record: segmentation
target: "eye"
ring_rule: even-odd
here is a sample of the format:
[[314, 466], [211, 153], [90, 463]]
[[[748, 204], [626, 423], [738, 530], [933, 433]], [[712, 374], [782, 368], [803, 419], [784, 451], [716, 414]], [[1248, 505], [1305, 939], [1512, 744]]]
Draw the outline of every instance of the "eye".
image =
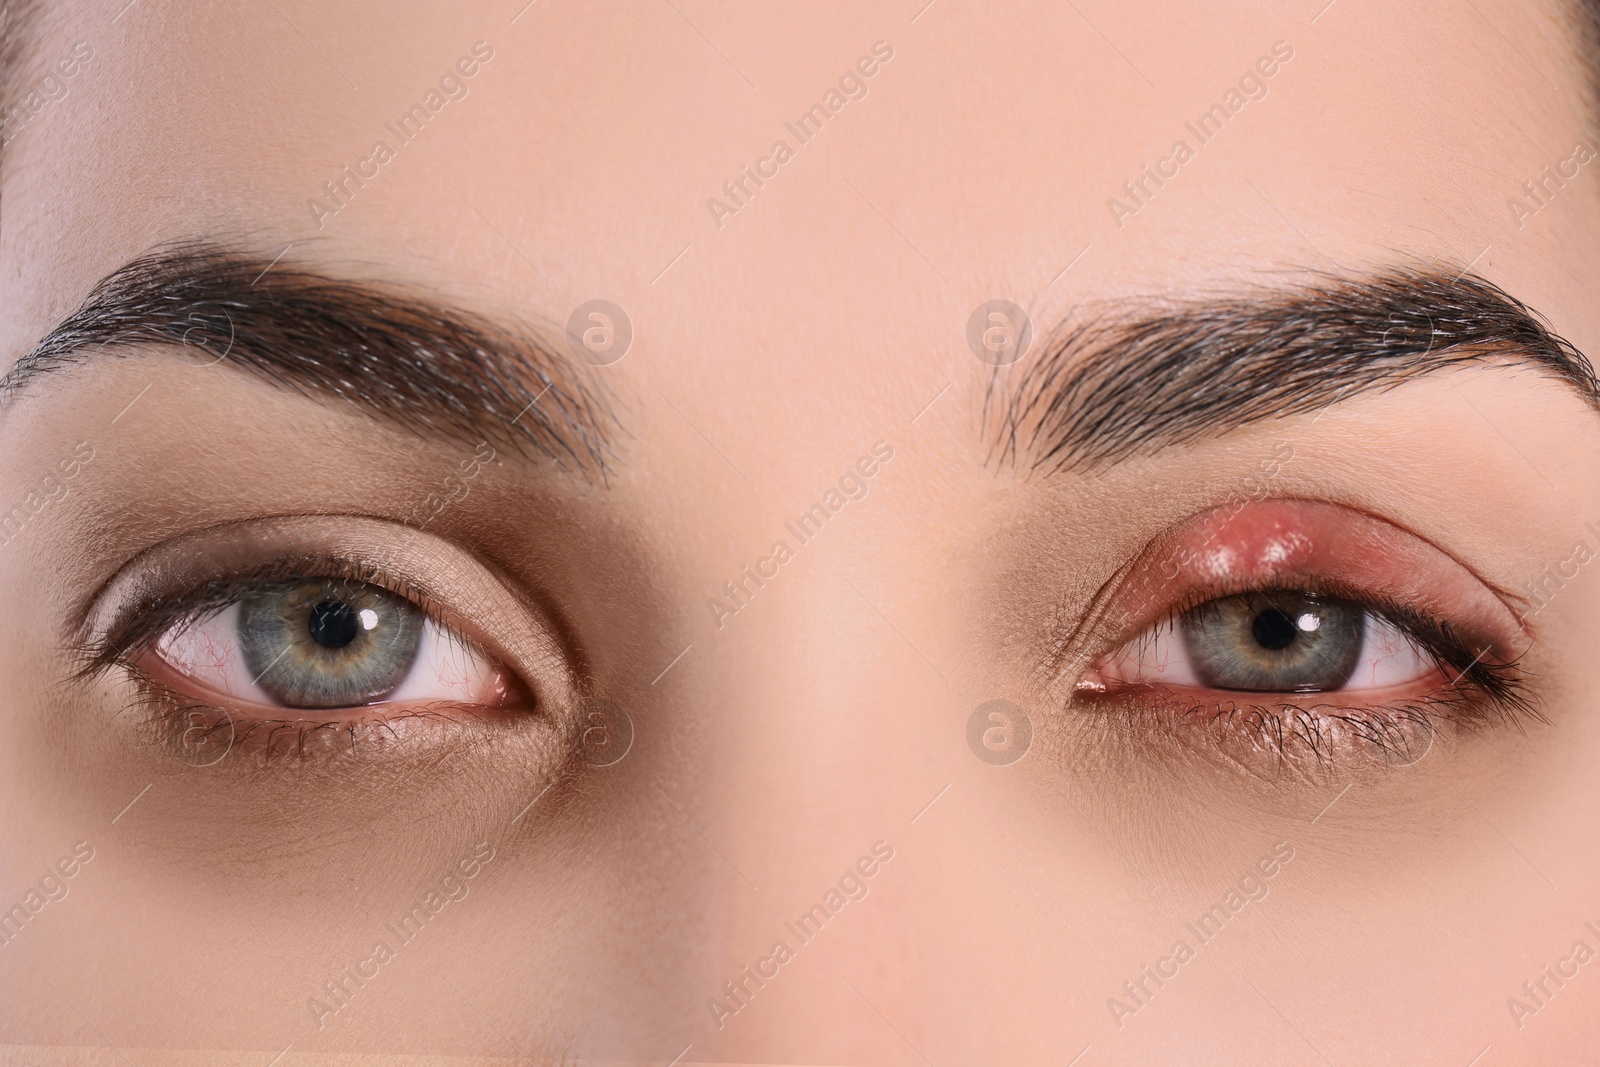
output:
[[1159, 684], [1256, 693], [1308, 693], [1347, 690], [1374, 690], [1411, 685], [1438, 674], [1437, 661], [1422, 645], [1384, 615], [1348, 601], [1292, 590], [1270, 590], [1213, 598], [1147, 630], [1108, 657], [1100, 671], [1104, 682], [1119, 684]]
[[[1154, 540], [1097, 599], [1097, 614], [1081, 626], [1085, 643], [1103, 642], [1104, 652], [1082, 649], [1071, 701], [1109, 741], [1136, 737], [1145, 749], [1180, 742], [1186, 750], [1221, 755], [1232, 765], [1274, 769], [1287, 754], [1317, 766], [1372, 757], [1414, 759], [1440, 730], [1460, 733], [1495, 724], [1540, 718], [1519, 663], [1531, 640], [1508, 595], [1498, 592], [1455, 558], [1419, 536], [1374, 516], [1326, 502], [1267, 499], [1203, 513]], [[1119, 722], [1136, 730], [1108, 729]]]
[[155, 640], [153, 653], [177, 678], [231, 700], [294, 709], [347, 708], [383, 702], [449, 701], [494, 706], [505, 703], [513, 687], [508, 673], [483, 652], [426, 615], [418, 605], [377, 585], [352, 579], [317, 579], [271, 583], [205, 615], [176, 621]]
[[287, 770], [325, 766], [321, 761], [429, 761], [470, 746], [513, 746], [547, 768], [569, 754], [581, 700], [582, 654], [563, 637], [567, 623], [523, 580], [494, 568], [466, 547], [399, 523], [359, 516], [309, 515], [251, 519], [194, 531], [157, 544], [128, 560], [87, 605], [72, 642], [80, 658], [79, 681], [100, 688], [135, 738], [164, 748], [191, 765], [250, 773], [281, 756], [291, 757]]

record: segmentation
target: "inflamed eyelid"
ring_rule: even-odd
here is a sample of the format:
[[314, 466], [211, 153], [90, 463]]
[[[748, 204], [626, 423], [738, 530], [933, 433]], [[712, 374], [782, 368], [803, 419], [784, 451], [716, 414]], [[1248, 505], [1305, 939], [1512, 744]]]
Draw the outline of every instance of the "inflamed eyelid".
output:
[[1096, 630], [1127, 638], [1162, 618], [1217, 597], [1267, 588], [1290, 588], [1371, 603], [1380, 602], [1412, 618], [1449, 620], [1457, 642], [1471, 644], [1493, 663], [1516, 660], [1532, 640], [1509, 601], [1516, 598], [1493, 590], [1455, 558], [1414, 534], [1373, 516], [1337, 504], [1299, 499], [1275, 499], [1202, 513], [1154, 540], [1106, 595]]

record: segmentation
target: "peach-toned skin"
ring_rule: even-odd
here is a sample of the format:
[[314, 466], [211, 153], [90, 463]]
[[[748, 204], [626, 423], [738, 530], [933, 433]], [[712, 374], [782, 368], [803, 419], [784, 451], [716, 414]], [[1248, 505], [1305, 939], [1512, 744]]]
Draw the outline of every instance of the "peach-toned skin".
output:
[[[1218, 503], [1282, 441], [1293, 445], [1274, 492], [1349, 506], [1414, 532], [1495, 588], [1520, 591], [1600, 521], [1600, 420], [1567, 387], [1527, 372], [1481, 366], [1085, 474], [1031, 480], [988, 463], [982, 400], [992, 372], [964, 343], [968, 314], [990, 298], [1018, 300], [1042, 332], [1080, 300], [1185, 293], [1421, 259], [1469, 267], [1540, 311], [1582, 351], [1600, 347], [1600, 205], [1592, 167], [1520, 221], [1506, 201], [1586, 137], [1586, 78], [1564, 7], [1551, 4], [1219, 3], [874, 3], [751, 8], [723, 3], [214, 3], [48, 3], [33, 53], [48, 62], [86, 41], [94, 55], [5, 151], [0, 264], [0, 359], [18, 359], [114, 268], [164, 240], [213, 236], [342, 276], [409, 282], [479, 312], [559, 328], [584, 300], [615, 300], [636, 329], [627, 357], [598, 371], [626, 428], [608, 486], [565, 477], [503, 448], [412, 553], [439, 581], [485, 561], [559, 616], [585, 655], [586, 685], [629, 713], [633, 747], [611, 765], [566, 767], [550, 745], [481, 745], [333, 768], [196, 766], [135, 735], [113, 682], [64, 687], [63, 618], [143, 549], [221, 522], [311, 513], [399, 521], [472, 447], [419, 439], [175, 351], [110, 361], [43, 383], [0, 413], [0, 502], [21, 499], [80, 440], [95, 456], [0, 556], [0, 909], [19, 901], [81, 841], [92, 854], [0, 952], [0, 1038], [25, 1062], [78, 1062], [108, 1044], [134, 1062], [315, 1063], [346, 1053], [837, 1064], [1558, 1063], [1600, 1055], [1600, 964], [1570, 962], [1575, 941], [1599, 951], [1600, 584], [1587, 566], [1538, 614], [1528, 663], [1548, 722], [1440, 740], [1420, 763], [1264, 781], [1206, 760], [1085, 750], [1061, 723], [1076, 678], [1049, 674], [1047, 637], [1163, 532]], [[453, 100], [342, 209], [317, 219], [306, 203], [479, 40], [494, 53]], [[1294, 58], [1138, 212], [1116, 218], [1106, 202], [1278, 41]], [[735, 213], [706, 206], [878, 41], [892, 52], [849, 104]], [[1008, 767], [975, 758], [964, 733], [973, 708], [1000, 697], [1028, 707], [1036, 746]], [[798, 546], [784, 530], [880, 440], [893, 453], [816, 538]], [[547, 663], [530, 623], [487, 595], [456, 610], [529, 664]], [[719, 617], [707, 603], [783, 538], [795, 552], [736, 614]], [[348, 965], [378, 974], [326, 1017], [307, 1004]], [[448, 875], [447, 902], [404, 944], [385, 931]], [[1184, 925], [1257, 883], [1265, 889], [1203, 944]], [[1520, 1019], [1507, 1006], [1546, 965], [1577, 973]], [[1131, 1013], [1110, 1007], [1148, 966], [1173, 974]], [[864, 887], [805, 943], [784, 924]], [[777, 967], [734, 1014], [723, 983]]]

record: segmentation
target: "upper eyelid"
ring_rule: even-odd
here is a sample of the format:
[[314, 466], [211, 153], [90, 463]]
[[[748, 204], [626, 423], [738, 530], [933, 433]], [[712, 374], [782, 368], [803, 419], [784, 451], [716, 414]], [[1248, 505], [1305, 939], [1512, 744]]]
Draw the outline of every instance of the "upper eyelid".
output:
[[[1532, 634], [1520, 623], [1517, 608], [1525, 599], [1491, 581], [1474, 568], [1427, 537], [1388, 518], [1341, 503], [1310, 498], [1270, 496], [1235, 510], [1232, 518], [1224, 520], [1224, 528], [1241, 517], [1299, 510], [1309, 528], [1320, 522], [1324, 525], [1311, 531], [1320, 536], [1322, 546], [1341, 544], [1338, 538], [1328, 536], [1327, 527], [1334, 526], [1347, 533], [1385, 536], [1396, 553], [1426, 557], [1425, 562], [1453, 579], [1465, 576], [1474, 589], [1489, 595], [1506, 622], [1531, 641]], [[1182, 535], [1198, 522], [1223, 509], [1217, 508], [1195, 513], [1167, 529], [1147, 543], [1123, 571], [1108, 584], [1110, 594], [1120, 595], [1134, 577], [1142, 577], [1144, 588], [1148, 591], [1151, 576], [1138, 574], [1140, 566], [1172, 547], [1173, 552], [1162, 558], [1173, 559], [1181, 547]], [[1210, 598], [1265, 586], [1248, 582], [1238, 585], [1227, 582], [1209, 583], [1197, 589], [1191, 580], [1187, 607]], [[1319, 579], [1329, 585], [1328, 593], [1356, 599], [1371, 599], [1373, 592], [1353, 585], [1343, 594], [1333, 587], [1341, 582], [1341, 576], [1330, 571]], [[1180, 579], [1190, 558], [1179, 564], [1172, 576], [1159, 575], [1162, 585], [1185, 585]], [[1407, 604], [1391, 599], [1388, 606], [1413, 618], [1421, 617]], [[1147, 601], [1161, 604], [1161, 614], [1174, 601], [1156, 596]]]

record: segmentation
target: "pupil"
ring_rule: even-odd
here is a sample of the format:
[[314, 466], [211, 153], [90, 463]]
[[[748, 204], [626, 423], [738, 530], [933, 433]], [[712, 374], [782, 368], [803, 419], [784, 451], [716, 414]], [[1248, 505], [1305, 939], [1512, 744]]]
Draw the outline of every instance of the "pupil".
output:
[[309, 628], [311, 636], [320, 646], [331, 649], [342, 649], [349, 645], [361, 632], [360, 622], [356, 612], [346, 603], [339, 601], [325, 601], [315, 605], [310, 611]]
[[1273, 650], [1281, 650], [1287, 648], [1294, 640], [1298, 631], [1294, 619], [1279, 609], [1269, 609], [1256, 617], [1252, 624], [1252, 631], [1256, 641], [1263, 647]]

